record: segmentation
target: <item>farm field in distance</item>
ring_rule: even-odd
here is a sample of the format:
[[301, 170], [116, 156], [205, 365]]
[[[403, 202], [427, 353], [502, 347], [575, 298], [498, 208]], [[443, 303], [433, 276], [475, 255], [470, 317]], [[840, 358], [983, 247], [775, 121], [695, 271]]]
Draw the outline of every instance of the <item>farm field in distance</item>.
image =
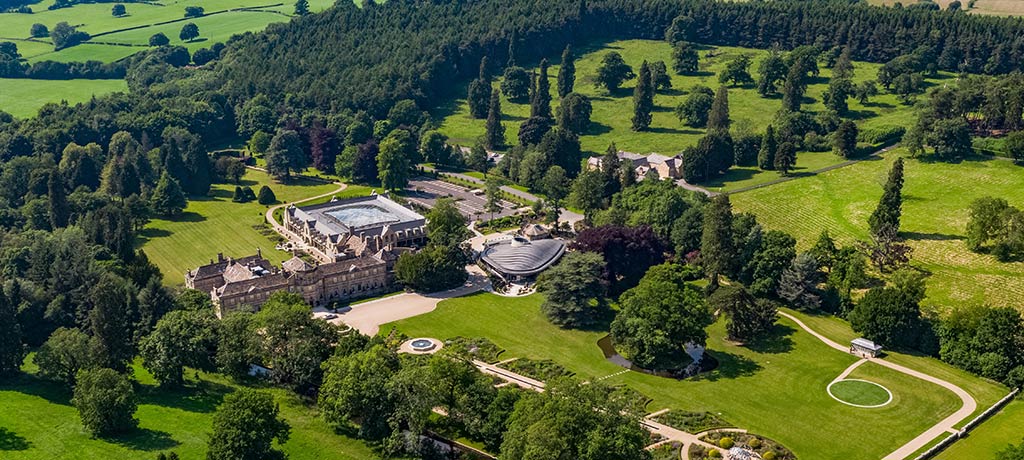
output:
[[[923, 303], [945, 311], [959, 305], [979, 304], [1020, 306], [1019, 301], [1024, 295], [1024, 286], [1019, 282], [1024, 273], [1024, 262], [1000, 263], [993, 256], [969, 252], [964, 241], [969, 205], [973, 200], [985, 196], [1002, 197], [1015, 206], [1024, 206], [1024, 178], [1019, 167], [1007, 160], [990, 160], [974, 157], [955, 164], [907, 159], [905, 169], [904, 201], [901, 234], [914, 249], [911, 264], [927, 272], [928, 297]], [[877, 204], [890, 165], [898, 155], [906, 155], [905, 149], [895, 149], [882, 158], [865, 161], [840, 169], [730, 196], [735, 211], [753, 212], [767, 229], [784, 229], [798, 239], [798, 249], [806, 250], [813, 245], [821, 231], [826, 229], [843, 245], [868, 238], [867, 219]]]
[[[700, 52], [700, 73], [694, 76], [677, 75], [671, 69], [671, 47], [667, 42], [648, 40], [626, 40], [577, 49], [575, 91], [589, 97], [593, 106], [590, 129], [579, 139], [584, 151], [593, 154], [603, 153], [613, 141], [619, 149], [643, 154], [653, 152], [673, 156], [705, 135], [705, 129], [685, 126], [674, 114], [675, 107], [686, 98], [686, 93], [697, 84], [716, 89], [720, 86], [716, 76], [736, 55], [745, 54], [751, 57], [750, 73], [755, 77], [759, 62], [768, 54], [767, 50], [726, 47], [705, 47]], [[627, 63], [637, 72], [642, 61], [665, 61], [669, 68], [673, 89], [656, 93], [651, 129], [645, 132], [631, 131], [632, 95], [636, 79], [626, 81], [621, 89], [610, 95], [594, 86], [593, 79], [602, 58], [611, 51], [619, 52]], [[755, 85], [729, 88], [729, 106], [733, 132], [762, 133], [782, 104], [780, 97], [766, 98], [758, 96]], [[850, 116], [857, 121], [860, 129], [890, 125], [908, 126], [913, 120], [913, 106], [899, 103], [895, 95], [883, 91], [864, 105], [853, 98], [849, 99]], [[436, 110], [434, 115], [442, 118], [440, 131], [449, 136], [452, 142], [470, 145], [484, 133], [485, 120], [471, 119], [463, 90], [459, 91], [460, 98]], [[728, 190], [778, 179], [778, 173], [749, 167], [734, 168], [726, 175], [701, 184], [713, 190]], [[519, 124], [529, 116], [529, 103], [512, 103], [502, 96], [503, 121], [508, 142], [516, 143]], [[812, 78], [803, 101], [803, 110], [814, 112], [824, 110], [820, 96], [827, 88], [831, 70], [821, 65], [820, 77]], [[845, 160], [829, 152], [799, 152], [794, 173], [798, 174], [839, 163]], [[855, 82], [877, 79], [879, 64], [855, 62]], [[559, 68], [560, 55], [550, 56], [549, 78], [554, 89]], [[938, 78], [926, 80], [927, 87], [952, 79], [951, 75], [940, 73]], [[552, 90], [552, 109], [558, 108], [559, 99], [556, 91]], [[491, 85], [500, 88], [500, 74]], [[714, 50], [714, 57], [707, 58], [708, 50]]]
[[[596, 343], [603, 333], [561, 329], [548, 323], [540, 311], [541, 295], [511, 298], [484, 293], [443, 301], [434, 312], [382, 326], [380, 334], [386, 334], [393, 328], [412, 337], [485, 337], [506, 351], [499, 358], [550, 359], [572, 371], [582, 380], [600, 379], [611, 385], [625, 385], [654, 400], [646, 408], [651, 412], [665, 408], [713, 412], [734, 425], [779, 441], [801, 458], [814, 458], [815, 453], [828, 452], [834, 458], [881, 458], [960, 406], [954, 394], [877, 365], [862, 365], [851, 376], [878, 382], [894, 392], [893, 403], [879, 409], [861, 409], [835, 402], [824, 390], [829, 382], [857, 359], [829, 348], [787, 319], [780, 319], [765, 347], [742, 347], [725, 341], [722, 320], [709, 328], [708, 350], [722, 365], [716, 370], [693, 379], [674, 380], [633, 372], [622, 373], [622, 368], [604, 359]], [[1004, 396], [1006, 388], [969, 375], [933, 359], [899, 355], [900, 363], [940, 375], [964, 387], [984, 407]], [[871, 438], [879, 442], [866, 443], [851, 441]], [[843, 427], [840, 433], [821, 427]], [[836, 330], [844, 327], [837, 319]]]
[[18, 118], [23, 118], [35, 115], [40, 107], [47, 103], [65, 100], [70, 104], [85, 102], [93, 97], [115, 92], [128, 90], [125, 80], [48, 80], [0, 78], [0, 109]]

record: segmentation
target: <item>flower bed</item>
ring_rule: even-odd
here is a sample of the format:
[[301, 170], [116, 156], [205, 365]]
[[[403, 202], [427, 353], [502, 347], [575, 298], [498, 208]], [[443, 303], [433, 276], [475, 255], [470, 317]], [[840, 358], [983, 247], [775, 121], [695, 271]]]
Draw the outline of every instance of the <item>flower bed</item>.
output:
[[474, 359], [493, 364], [499, 360], [499, 356], [504, 350], [496, 345], [488, 339], [484, 338], [477, 338], [455, 337], [444, 341], [445, 345], [441, 352], [453, 354], [466, 359]]
[[651, 450], [652, 460], [676, 460], [680, 458], [679, 454], [682, 444], [676, 441], [673, 441], [657, 447]]
[[691, 412], [676, 410], [672, 410], [663, 414], [656, 416], [654, 420], [677, 429], [691, 433], [697, 433], [711, 429], [733, 427], [733, 425], [716, 415], [709, 412]]
[[562, 377], [568, 377], [574, 374], [560, 365], [550, 360], [537, 360], [526, 358], [521, 358], [501, 365], [505, 368], [513, 372], [535, 379], [546, 382], [552, 380]]
[[[728, 449], [724, 446], [737, 446], [755, 452], [764, 460], [795, 460], [796, 456], [791, 451], [780, 444], [768, 438], [756, 434], [735, 432], [712, 432], [700, 437], [702, 441]], [[703, 452], [702, 456], [695, 456], [693, 447], [690, 453], [690, 460], [714, 458], [710, 452]]]

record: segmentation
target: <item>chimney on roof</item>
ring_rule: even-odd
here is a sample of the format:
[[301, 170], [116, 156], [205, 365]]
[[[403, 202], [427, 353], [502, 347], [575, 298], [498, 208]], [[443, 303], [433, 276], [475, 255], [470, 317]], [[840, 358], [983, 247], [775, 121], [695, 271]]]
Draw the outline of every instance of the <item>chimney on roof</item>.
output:
[[262, 258], [261, 248], [259, 247], [257, 247], [256, 250], [256, 254], [258, 258]]
[[218, 262], [224, 262], [225, 259], [224, 258], [223, 253], [219, 253], [218, 252], [217, 257]]

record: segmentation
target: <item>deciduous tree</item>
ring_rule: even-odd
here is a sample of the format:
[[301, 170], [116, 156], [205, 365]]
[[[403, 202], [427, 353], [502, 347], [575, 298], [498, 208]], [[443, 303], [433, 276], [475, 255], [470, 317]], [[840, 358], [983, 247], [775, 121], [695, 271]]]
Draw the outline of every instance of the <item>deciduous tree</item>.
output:
[[208, 443], [207, 460], [257, 460], [286, 458], [283, 453], [273, 448], [274, 440], [283, 445], [290, 437], [290, 426], [280, 415], [279, 407], [270, 393], [241, 388], [225, 396], [224, 401], [213, 417], [211, 438]]
[[109, 368], [100, 368], [79, 371], [73, 397], [71, 401], [78, 411], [83, 425], [92, 436], [99, 437], [122, 433], [132, 430], [138, 425], [138, 421], [134, 416], [137, 406], [134, 390], [129, 378]]
[[73, 388], [79, 371], [94, 366], [95, 360], [91, 354], [91, 344], [89, 336], [77, 328], [62, 328], [55, 330], [47, 340], [37, 351], [32, 360], [38, 367], [40, 376], [44, 378], [62, 383], [69, 388]]
[[619, 53], [613, 51], [604, 55], [595, 77], [595, 85], [599, 88], [605, 88], [609, 93], [613, 93], [618, 90], [623, 82], [636, 76], [631, 67], [627, 65]]
[[545, 299], [541, 306], [542, 311], [549, 321], [561, 327], [572, 328], [590, 326], [604, 311], [605, 286], [603, 277], [604, 259], [600, 254], [588, 252], [570, 252], [555, 266], [546, 271], [538, 280], [537, 291], [545, 294]]

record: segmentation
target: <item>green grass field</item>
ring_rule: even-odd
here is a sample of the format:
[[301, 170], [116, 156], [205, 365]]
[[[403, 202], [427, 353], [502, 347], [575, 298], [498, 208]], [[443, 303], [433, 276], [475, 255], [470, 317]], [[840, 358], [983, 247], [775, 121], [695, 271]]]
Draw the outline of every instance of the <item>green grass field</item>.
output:
[[872, 406], [882, 405], [886, 404], [889, 399], [889, 395], [883, 387], [870, 381], [861, 381], [867, 379], [860, 379], [856, 380], [846, 379], [832, 384], [830, 390], [835, 397], [841, 400], [855, 405]]
[[120, 91], [127, 91], [127, 83], [123, 80], [48, 80], [10, 79], [2, 78], [0, 82], [0, 110], [7, 112], [16, 117], [23, 118], [35, 115], [40, 107], [49, 102], [57, 102], [64, 100], [71, 104], [88, 101], [92, 97]]
[[[612, 51], [619, 52], [627, 63], [637, 71], [642, 61], [665, 61], [671, 68], [671, 48], [665, 41], [627, 40], [577, 50], [575, 90], [591, 98], [593, 109], [591, 129], [580, 138], [583, 149], [590, 152], [602, 152], [614, 141], [619, 149], [641, 153], [654, 152], [672, 155], [695, 143], [706, 131], [683, 126], [674, 113], [674, 108], [687, 96], [683, 93], [697, 84], [718, 88], [717, 73], [738, 54], [748, 54], [752, 59], [750, 70], [755, 77], [758, 64], [768, 51], [727, 47], [715, 47], [715, 57], [707, 58], [707, 51], [701, 51], [700, 74], [696, 76], [683, 76], [672, 74], [673, 89], [656, 95], [652, 127], [650, 131], [638, 133], [631, 130], [633, 80], [625, 82], [622, 89], [611, 95], [594, 87], [593, 78], [603, 56]], [[730, 113], [735, 131], [761, 133], [782, 104], [779, 98], [761, 98], [753, 85], [729, 89]], [[912, 121], [913, 107], [900, 104], [892, 94], [881, 94], [865, 105], [850, 99], [851, 116], [863, 127], [891, 124], [906, 125]], [[462, 98], [436, 110], [434, 115], [442, 118], [441, 130], [455, 142], [469, 145], [484, 132], [484, 121], [469, 118], [467, 102]], [[502, 106], [507, 139], [514, 142], [518, 132], [518, 126], [529, 114], [529, 104], [514, 104], [503, 97]], [[770, 181], [778, 177], [777, 173], [759, 171], [754, 168], [738, 168], [725, 178], [731, 188]], [[821, 95], [827, 88], [830, 69], [822, 69], [821, 76], [810, 83], [804, 102], [804, 110], [822, 111]], [[798, 155], [796, 172], [813, 170], [843, 161], [829, 152]], [[857, 82], [876, 79], [879, 65], [859, 62], [855, 64]], [[559, 65], [549, 67], [549, 77], [554, 87]], [[558, 95], [552, 90], [553, 108], [558, 106]], [[706, 185], [717, 188], [725, 185], [721, 180]], [[557, 64], [560, 56], [550, 56], [551, 64]], [[501, 82], [499, 77], [492, 86], [497, 89]]]
[[[92, 439], [81, 425], [77, 411], [70, 403], [70, 394], [60, 386], [37, 378], [29, 358], [25, 367], [27, 374], [0, 385], [0, 456], [5, 460], [95, 459], [114, 460], [151, 460], [160, 452], [176, 451], [184, 460], [204, 459], [214, 411], [226, 394], [240, 386], [216, 374], [199, 374], [201, 380], [196, 381], [192, 372], [186, 372], [187, 386], [180, 390], [159, 389], [150, 375], [139, 365], [134, 366], [134, 374], [140, 384], [135, 387], [140, 402], [136, 416], [140, 422], [139, 430], [115, 439]], [[316, 460], [325, 458], [351, 460], [375, 459], [380, 457], [363, 442], [337, 434], [329, 425], [317, 416], [317, 411], [286, 390], [267, 388], [279, 403], [282, 417], [292, 426], [291, 438], [280, 447], [293, 460]]]
[[[1024, 274], [1024, 263], [999, 263], [992, 256], [968, 252], [964, 240], [969, 205], [974, 199], [988, 195], [1000, 197], [1017, 206], [1024, 206], [1024, 172], [1010, 161], [973, 159], [954, 164], [907, 159], [905, 170], [902, 234], [913, 248], [913, 265], [929, 274], [927, 304], [944, 309], [963, 304], [1011, 305], [1020, 308], [1024, 287], [1019, 281]], [[807, 249], [824, 228], [844, 244], [868, 237], [866, 220], [876, 205], [891, 162], [906, 151], [897, 148], [880, 159], [867, 161], [812, 177], [804, 178], [730, 196], [735, 210], [754, 213], [766, 228], [783, 229], [797, 237], [799, 249]]]
[[[631, 372], [615, 376], [623, 369], [605, 360], [595, 342], [605, 333], [563, 330], [549, 324], [539, 312], [540, 295], [514, 299], [483, 293], [442, 302], [434, 312], [383, 326], [382, 333], [388, 333], [393, 326], [407, 335], [446, 338], [457, 336], [489, 338], [507, 351], [500, 358], [521, 357], [552, 360], [585, 379], [601, 379], [610, 384], [625, 384], [653, 399], [647, 408], [652, 411], [665, 408], [714, 413], [740, 427], [778, 440], [802, 458], [821, 458], [820, 453], [829, 452], [829, 458], [880, 458], [956, 409], [960, 402], [952, 393], [881, 366], [867, 363], [856, 370], [851, 376], [880, 383], [894, 392], [894, 402], [880, 409], [861, 409], [838, 403], [825, 392], [827, 384], [857, 359], [829, 348], [787, 320], [781, 320], [768, 343], [747, 348], [724, 341], [724, 326], [721, 321], [710, 328], [709, 350], [722, 364], [717, 370], [694, 379], [678, 381]], [[1003, 387], [965, 375], [934, 359], [906, 356], [907, 365], [929, 371], [935, 368], [964, 380], [981, 405], [990, 404], [1006, 393]]]
[[1010, 403], [1001, 411], [974, 430], [965, 438], [958, 441], [935, 458], [942, 460], [957, 460], [971, 458], [988, 460], [994, 458], [996, 453], [1004, 449], [1010, 444], [1019, 444], [1024, 442], [1024, 399], [1018, 398]]
[[[288, 253], [274, 249], [275, 243], [254, 228], [265, 221], [264, 214], [268, 207], [255, 202], [237, 203], [231, 201], [235, 185], [231, 184], [215, 184], [208, 198], [191, 200], [183, 215], [172, 220], [154, 219], [140, 234], [140, 244], [149, 258], [163, 271], [165, 283], [172, 285], [183, 283], [183, 273], [215, 258], [218, 253], [233, 257], [239, 257], [254, 254], [258, 247], [270, 262], [279, 263], [290, 257]], [[335, 190], [337, 185], [298, 179], [286, 184], [274, 182], [267, 174], [256, 170], [248, 170], [241, 185], [248, 185], [256, 191], [263, 185], [269, 185], [280, 202], [293, 202]]]

